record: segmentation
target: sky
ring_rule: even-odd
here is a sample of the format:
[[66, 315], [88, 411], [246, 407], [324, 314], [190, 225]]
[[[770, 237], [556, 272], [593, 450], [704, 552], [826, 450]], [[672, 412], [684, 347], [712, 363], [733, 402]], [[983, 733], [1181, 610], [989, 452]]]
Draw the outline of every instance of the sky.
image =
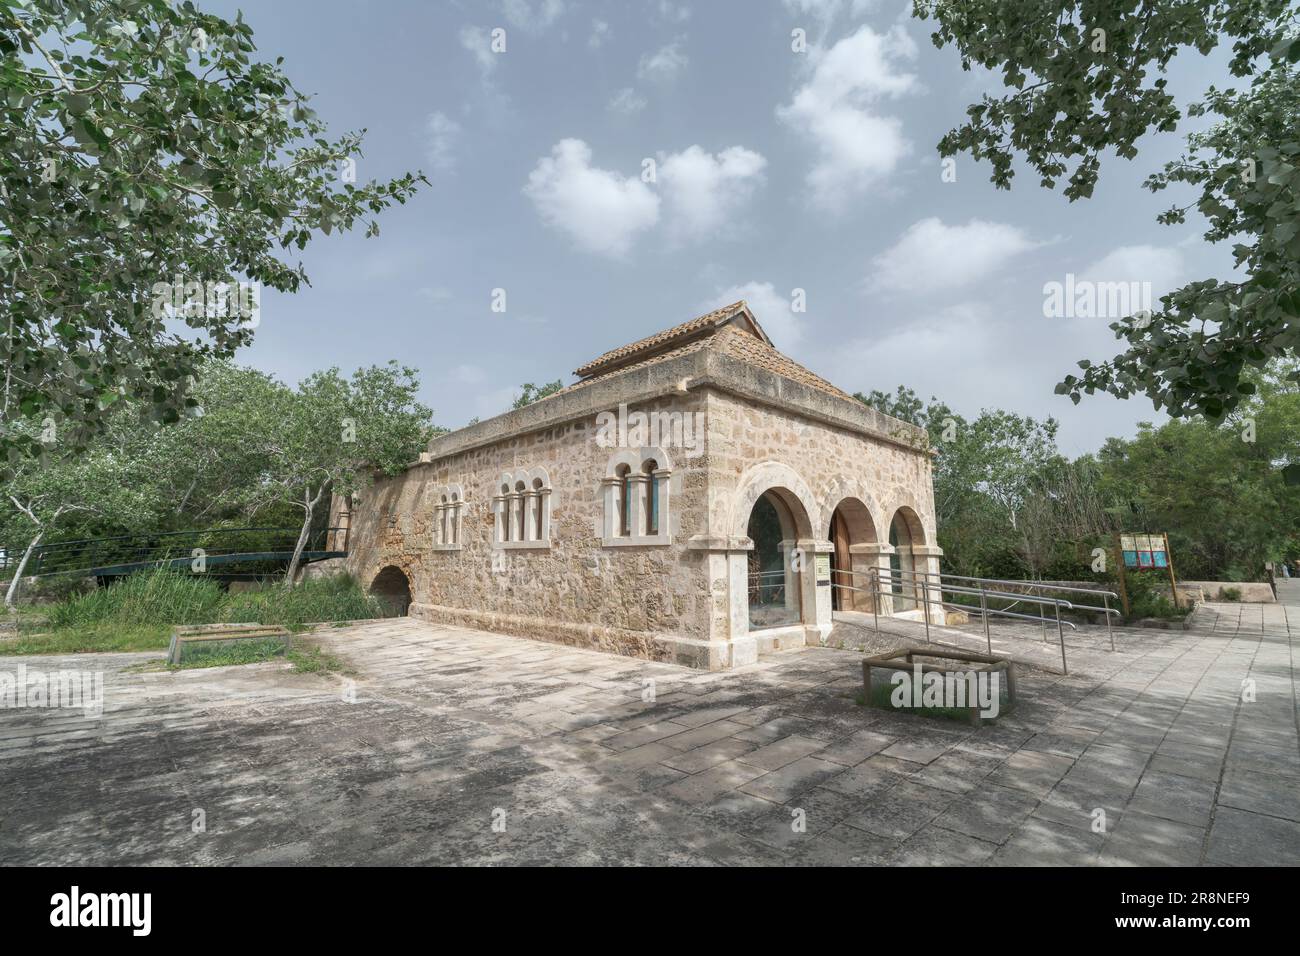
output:
[[[993, 188], [987, 167], [963, 155], [945, 169], [935, 145], [983, 92], [1001, 92], [997, 74], [963, 71], [955, 48], [936, 49], [905, 0], [724, 0], [581, 3], [576, 0], [263, 0], [240, 4], [202, 0], [203, 9], [229, 17], [242, 8], [263, 57], [283, 56], [285, 72], [336, 134], [367, 129], [359, 181], [422, 170], [431, 181], [409, 204], [382, 213], [378, 238], [351, 234], [317, 238], [300, 256], [312, 283], [291, 296], [264, 291], [256, 340], [238, 359], [292, 382], [329, 365], [350, 369], [394, 359], [418, 369], [437, 424], [453, 428], [506, 411], [524, 382], [573, 381], [572, 370], [596, 355], [744, 297], [779, 349], [849, 392], [907, 386], [968, 416], [993, 407], [1060, 421], [1059, 449], [1072, 456], [1095, 450], [1109, 436], [1131, 436], [1138, 422], [1163, 420], [1145, 398], [1086, 397], [1078, 407], [1052, 389], [1079, 359], [1104, 360], [1121, 350], [1108, 325], [1120, 315], [1044, 315], [1049, 282], [1144, 282], [1155, 298], [1191, 280], [1230, 274], [1230, 253], [1202, 241], [1203, 221], [1164, 227], [1155, 218], [1181, 194], [1147, 192], [1142, 180], [1180, 152], [1188, 126], [1141, 141], [1135, 161], [1108, 158], [1094, 198], [1071, 203], [1022, 167], [1010, 192]], [[1172, 90], [1186, 103], [1228, 75], [1224, 53], [1180, 56], [1169, 73]], [[795, 29], [808, 39], [796, 52]]]

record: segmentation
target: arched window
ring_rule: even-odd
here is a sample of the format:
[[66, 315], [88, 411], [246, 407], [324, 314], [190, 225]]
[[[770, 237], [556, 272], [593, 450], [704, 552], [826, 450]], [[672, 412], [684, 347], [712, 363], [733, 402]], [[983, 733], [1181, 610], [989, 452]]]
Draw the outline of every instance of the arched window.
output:
[[643, 448], [638, 450], [626, 449], [615, 453], [608, 462], [606, 476], [602, 484], [604, 511], [602, 542], [605, 546], [648, 545], [665, 545], [671, 542], [670, 482], [672, 471], [666, 455], [659, 448]]
[[436, 494], [432, 527], [433, 549], [438, 550], [460, 550], [462, 540], [461, 527], [464, 498], [460, 485], [449, 485], [435, 490]]
[[534, 477], [532, 491], [533, 509], [533, 514], [529, 522], [530, 536], [534, 541], [541, 542], [544, 537], [543, 519], [545, 510], [542, 506], [542, 498], [543, 484], [540, 477]]
[[531, 469], [521, 469], [512, 473], [502, 473], [498, 480], [499, 492], [494, 498], [495, 525], [493, 546], [500, 548], [550, 548], [551, 491], [551, 479], [543, 467]]
[[619, 537], [629, 537], [632, 532], [632, 520], [633, 501], [631, 471], [629, 465], [620, 465], [616, 473], [619, 479], [618, 506], [619, 513], [618, 532]]
[[647, 536], [653, 536], [658, 534], [659, 520], [659, 488], [654, 476], [658, 468], [657, 462], [651, 459], [642, 464], [642, 472], [646, 477], [644, 482], [645, 506], [644, 510], [645, 518], [645, 532]]

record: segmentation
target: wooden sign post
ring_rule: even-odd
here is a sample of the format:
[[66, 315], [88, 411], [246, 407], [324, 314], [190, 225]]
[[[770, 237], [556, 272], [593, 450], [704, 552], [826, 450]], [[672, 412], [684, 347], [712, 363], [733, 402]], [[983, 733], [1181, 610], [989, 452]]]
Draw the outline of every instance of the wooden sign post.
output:
[[1172, 559], [1172, 555], [1169, 545], [1167, 533], [1163, 533], [1165, 548], [1166, 562], [1170, 580], [1173, 604], [1175, 608], [1179, 608], [1179, 598]]
[[1115, 537], [1119, 592], [1125, 618], [1129, 617], [1131, 613], [1126, 583], [1126, 564], [1124, 557], [1121, 536], [1118, 532]]

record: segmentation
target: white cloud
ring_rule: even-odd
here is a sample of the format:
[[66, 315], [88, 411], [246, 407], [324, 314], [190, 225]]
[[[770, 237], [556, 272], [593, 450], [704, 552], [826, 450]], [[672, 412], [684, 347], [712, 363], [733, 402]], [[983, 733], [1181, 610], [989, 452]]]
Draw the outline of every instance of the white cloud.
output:
[[876, 0], [852, 0], [846, 4], [846, 0], [783, 0], [785, 7], [794, 14], [809, 16], [826, 24], [837, 16], [847, 5], [852, 16], [858, 16], [872, 9], [876, 4]]
[[607, 105], [607, 110], [624, 115], [633, 115], [646, 107], [648, 101], [631, 87], [623, 87], [612, 97]]
[[668, 23], [677, 24], [683, 23], [691, 18], [691, 10], [686, 5], [673, 3], [668, 0], [659, 0], [656, 9], [657, 14], [660, 19]]
[[659, 218], [659, 198], [636, 176], [624, 177], [615, 172], [591, 166], [591, 149], [583, 140], [569, 138], [554, 145], [551, 156], [541, 158], [530, 175], [524, 191], [546, 224], [569, 235], [579, 247], [594, 253], [620, 258], [627, 254], [638, 234], [654, 226]]
[[719, 229], [746, 203], [762, 180], [767, 163], [763, 155], [740, 146], [733, 146], [713, 155], [695, 144], [682, 151], [667, 155], [660, 154], [657, 175], [669, 209], [669, 231], [674, 239], [690, 241], [705, 238]]
[[916, 75], [902, 70], [899, 62], [915, 58], [917, 46], [900, 26], [881, 34], [864, 25], [858, 31], [836, 43], [829, 51], [809, 50], [813, 65], [811, 77], [796, 92], [790, 104], [777, 107], [777, 118], [809, 138], [821, 154], [806, 178], [815, 202], [824, 209], [836, 209], [847, 199], [863, 194], [880, 177], [890, 174], [910, 148], [903, 134], [900, 119], [878, 114], [879, 101], [904, 95], [916, 89]]
[[643, 55], [638, 66], [638, 76], [641, 80], [662, 83], [671, 82], [688, 64], [688, 58], [681, 48], [681, 40], [676, 40], [652, 54]]
[[1020, 228], [1007, 224], [973, 219], [964, 225], [947, 226], [939, 218], [931, 217], [917, 222], [908, 228], [895, 244], [872, 260], [873, 274], [869, 283], [870, 287], [890, 291], [913, 293], [957, 288], [988, 276], [1016, 256], [1039, 245]]
[[1158, 307], [1158, 297], [1182, 285], [1184, 269], [1184, 260], [1182, 252], [1176, 248], [1144, 244], [1119, 247], [1085, 268], [1077, 277], [1098, 283], [1131, 282], [1150, 283], [1153, 295], [1153, 305]]
[[428, 116], [426, 123], [425, 155], [431, 169], [444, 171], [450, 169], [454, 164], [454, 148], [460, 137], [461, 131], [460, 125], [438, 110]]
[[466, 25], [459, 32], [459, 41], [461, 46], [473, 56], [484, 78], [491, 74], [496, 65], [496, 56], [491, 49], [491, 38], [488, 31], [481, 27]]
[[591, 28], [591, 32], [588, 38], [588, 46], [593, 49], [599, 48], [612, 37], [612, 31], [607, 21], [597, 19], [593, 19]]
[[508, 21], [514, 26], [531, 33], [539, 33], [550, 27], [563, 13], [565, 9], [563, 0], [538, 0], [534, 3], [527, 0], [503, 0], [503, 11]]
[[742, 299], [746, 301], [759, 323], [779, 350], [787, 351], [803, 338], [804, 331], [799, 313], [792, 312], [791, 299], [778, 293], [771, 282], [750, 281], [721, 290], [712, 298], [701, 305], [700, 310], [702, 314]]

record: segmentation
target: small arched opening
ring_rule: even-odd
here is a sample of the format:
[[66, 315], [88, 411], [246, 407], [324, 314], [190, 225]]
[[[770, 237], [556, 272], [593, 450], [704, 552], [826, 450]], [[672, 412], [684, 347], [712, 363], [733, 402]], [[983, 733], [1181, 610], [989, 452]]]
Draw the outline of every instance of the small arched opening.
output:
[[376, 576], [370, 586], [369, 591], [384, 607], [390, 616], [399, 617], [407, 615], [412, 599], [411, 589], [409, 579], [400, 568], [391, 565], [382, 569]]

